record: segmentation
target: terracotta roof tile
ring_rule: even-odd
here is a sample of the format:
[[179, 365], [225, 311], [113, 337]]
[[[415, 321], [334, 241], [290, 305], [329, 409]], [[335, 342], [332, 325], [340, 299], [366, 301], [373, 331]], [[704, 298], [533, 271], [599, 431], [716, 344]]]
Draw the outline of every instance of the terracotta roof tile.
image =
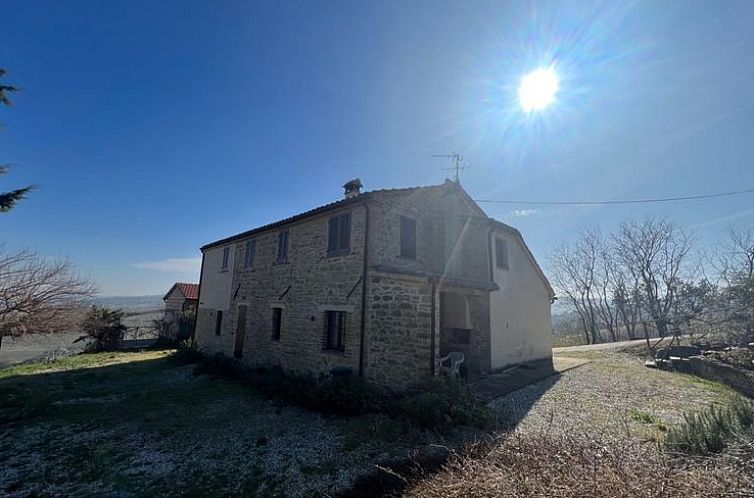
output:
[[176, 287], [181, 290], [181, 291], [187, 299], [198, 299], [199, 293], [199, 285], [192, 283], [183, 283], [179, 282], [175, 283], [164, 297], [163, 300], [166, 300]]
[[278, 227], [338, 208], [353, 204], [361, 203], [379, 196], [395, 194], [402, 195], [411, 193], [418, 190], [427, 189], [440, 188], [449, 184], [447, 180], [445, 184], [415, 187], [388, 189], [382, 189], [366, 192], [350, 198], [344, 199], [324, 205], [296, 215], [225, 238], [212, 242], [201, 247], [202, 251], [214, 247], [227, 244], [234, 241], [274, 228]]

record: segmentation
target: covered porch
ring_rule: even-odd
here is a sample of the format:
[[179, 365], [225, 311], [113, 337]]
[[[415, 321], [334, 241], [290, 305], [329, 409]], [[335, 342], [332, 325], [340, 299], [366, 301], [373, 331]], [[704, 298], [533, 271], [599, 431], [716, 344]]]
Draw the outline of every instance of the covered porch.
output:
[[[461, 375], [470, 378], [476, 378], [490, 372], [491, 360], [490, 321], [490, 296], [488, 290], [470, 287], [452, 286], [442, 286], [439, 293], [439, 357], [443, 358], [452, 352], [461, 352], [464, 356], [464, 360], [461, 366]], [[447, 361], [443, 366], [448, 366]]]

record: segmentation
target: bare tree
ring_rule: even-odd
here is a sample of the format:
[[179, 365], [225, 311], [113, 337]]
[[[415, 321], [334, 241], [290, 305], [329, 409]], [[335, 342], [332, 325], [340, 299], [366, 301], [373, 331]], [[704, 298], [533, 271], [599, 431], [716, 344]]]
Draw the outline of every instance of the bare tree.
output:
[[722, 305], [718, 314], [718, 320], [726, 325], [720, 329], [728, 342], [744, 344], [754, 341], [754, 231], [751, 227], [733, 226], [729, 228], [728, 237], [717, 247], [717, 256], [713, 262], [719, 278], [726, 285], [721, 291]]
[[673, 312], [680, 284], [686, 276], [688, 255], [693, 245], [693, 238], [683, 229], [666, 219], [648, 218], [640, 222], [631, 220], [623, 222], [614, 236], [614, 244], [618, 256], [624, 265], [640, 283], [643, 304], [656, 327], [659, 335], [663, 337], [667, 335], [669, 328], [673, 323]]
[[712, 266], [717, 273], [717, 277], [727, 285], [731, 285], [734, 280], [743, 278], [749, 280], [754, 278], [754, 231], [751, 227], [731, 226], [728, 231], [728, 237], [717, 246], [715, 256], [711, 260]]
[[641, 295], [640, 284], [635, 275], [626, 268], [617, 262], [616, 251], [613, 249], [613, 256], [616, 266], [616, 270], [614, 274], [615, 283], [612, 298], [616, 314], [624, 329], [629, 340], [637, 339], [636, 329], [637, 325], [640, 318], [642, 302]]
[[596, 272], [599, 258], [598, 231], [589, 229], [581, 229], [578, 238], [573, 244], [563, 244], [551, 255], [551, 262], [554, 270], [553, 275], [556, 286], [566, 297], [579, 315], [587, 344], [601, 342], [598, 305], [600, 299]]
[[59, 332], [70, 326], [75, 317], [75, 312], [81, 308], [85, 300], [93, 295], [94, 289], [91, 283], [75, 274], [72, 264], [68, 261], [54, 261], [46, 259], [31, 251], [25, 250], [13, 253], [0, 246], [0, 348], [5, 335], [17, 336], [32, 333]]
[[619, 316], [616, 308], [614, 305], [614, 296], [617, 289], [619, 268], [611, 247], [606, 244], [602, 236], [599, 232], [594, 231], [589, 237], [588, 242], [596, 247], [597, 261], [595, 275], [595, 280], [598, 293], [597, 310], [603, 326], [609, 334], [613, 342], [618, 341]]

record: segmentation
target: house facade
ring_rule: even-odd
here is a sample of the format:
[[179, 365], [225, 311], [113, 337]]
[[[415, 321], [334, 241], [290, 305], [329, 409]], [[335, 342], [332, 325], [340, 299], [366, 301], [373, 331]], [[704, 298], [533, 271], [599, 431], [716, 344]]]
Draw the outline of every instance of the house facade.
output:
[[488, 373], [513, 364], [551, 358], [550, 304], [555, 295], [517, 230], [489, 218], [455, 181], [427, 187], [360, 192], [361, 184], [356, 180], [346, 184], [346, 198], [281, 221], [202, 246], [203, 257], [194, 343], [201, 352], [229, 355], [251, 366], [279, 366], [292, 372], [328, 375], [335, 369], [348, 370], [377, 384], [398, 390], [420, 384], [438, 374], [438, 359], [452, 350], [464, 352], [464, 365], [472, 375]]
[[185, 312], [191, 312], [196, 309], [198, 303], [199, 285], [194, 283], [190, 283], [176, 282], [170, 289], [163, 298], [165, 305], [163, 321], [167, 326], [164, 331], [165, 336], [170, 339], [175, 339], [183, 335], [181, 319]]

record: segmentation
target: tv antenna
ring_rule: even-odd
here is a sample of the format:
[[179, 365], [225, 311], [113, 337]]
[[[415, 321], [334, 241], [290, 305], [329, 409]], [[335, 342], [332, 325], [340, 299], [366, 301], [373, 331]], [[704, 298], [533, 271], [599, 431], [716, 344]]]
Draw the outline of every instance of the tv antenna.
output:
[[456, 183], [459, 183], [459, 175], [462, 170], [470, 169], [470, 167], [463, 162], [463, 156], [457, 153], [453, 153], [449, 154], [433, 154], [432, 157], [442, 157], [449, 158], [453, 164], [453, 166], [449, 168], [443, 168], [443, 170], [455, 170], [454, 178]]

